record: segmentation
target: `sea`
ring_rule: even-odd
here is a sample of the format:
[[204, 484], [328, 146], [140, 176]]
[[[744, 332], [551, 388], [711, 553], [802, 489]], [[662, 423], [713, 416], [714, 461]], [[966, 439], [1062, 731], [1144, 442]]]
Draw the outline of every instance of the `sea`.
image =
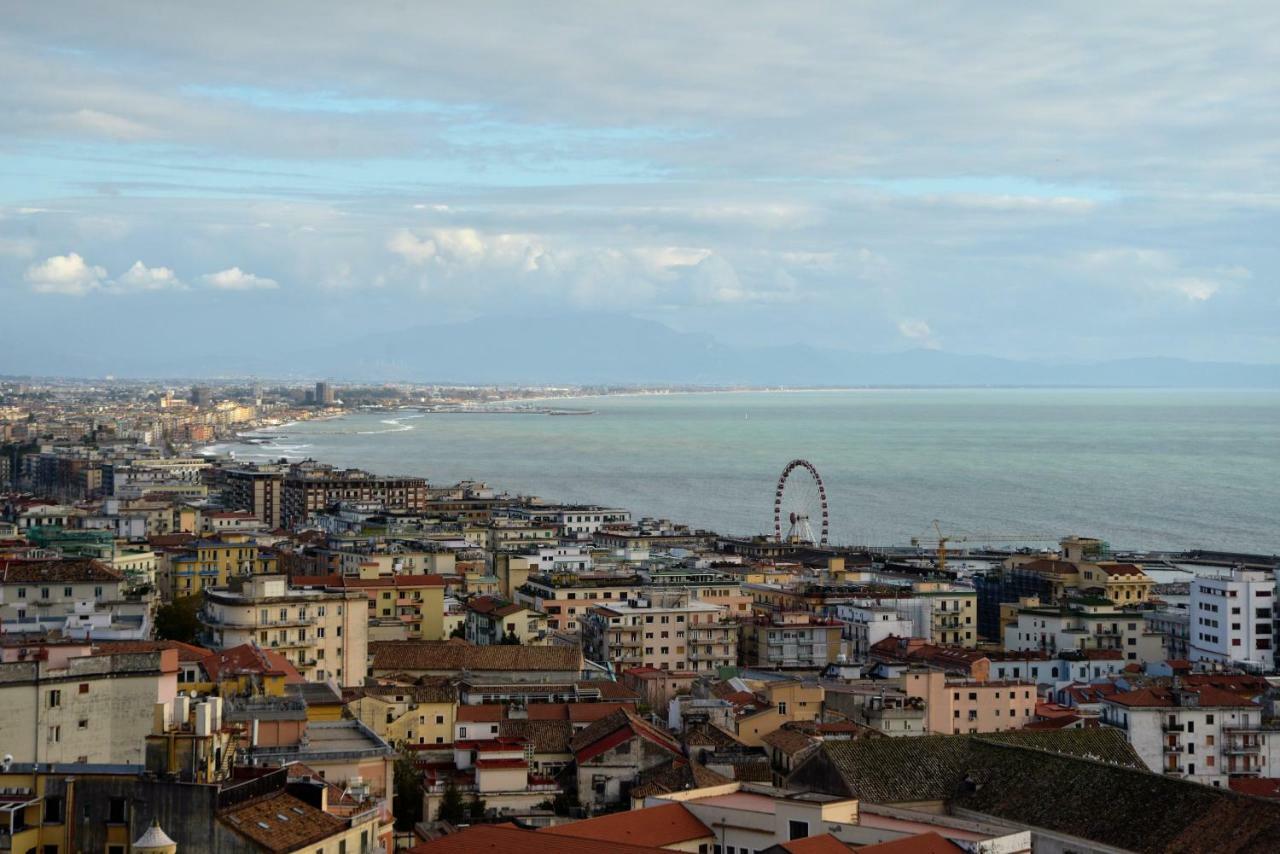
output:
[[[424, 476], [436, 485], [478, 480], [495, 489], [560, 502], [596, 503], [732, 535], [772, 534], [778, 478], [794, 458], [810, 461], [825, 487], [831, 543], [889, 547], [949, 534], [957, 544], [1044, 547], [1065, 534], [1102, 537], [1116, 549], [1171, 550], [1198, 548], [1271, 554], [1280, 552], [1280, 391], [1083, 389], [887, 389], [644, 394], [578, 398], [546, 404], [587, 411], [591, 414], [359, 412], [329, 420], [297, 423], [254, 435], [271, 437], [266, 444], [227, 443], [206, 449], [250, 460], [309, 458], [382, 473]], [[789, 530], [791, 511], [806, 517], [815, 535], [820, 527], [821, 499], [808, 469], [796, 468], [785, 483], [782, 527]]]

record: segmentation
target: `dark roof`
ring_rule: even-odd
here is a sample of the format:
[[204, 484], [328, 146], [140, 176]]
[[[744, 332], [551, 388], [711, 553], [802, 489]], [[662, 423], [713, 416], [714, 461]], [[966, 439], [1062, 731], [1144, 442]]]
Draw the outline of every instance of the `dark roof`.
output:
[[573, 736], [573, 724], [568, 720], [539, 720], [514, 719], [502, 721], [499, 725], [499, 737], [524, 738], [531, 742], [536, 753], [564, 754], [570, 752], [569, 744]]
[[373, 658], [372, 671], [440, 672], [481, 671], [559, 671], [576, 673], [582, 669], [581, 648], [576, 646], [533, 646], [497, 645], [479, 646], [448, 641], [382, 641], [369, 643], [369, 651]]
[[642, 798], [692, 789], [721, 785], [733, 782], [732, 779], [710, 769], [693, 760], [675, 758], [668, 762], [643, 771], [630, 791], [631, 798]]
[[1014, 823], [1078, 837], [1137, 852], [1187, 852], [1191, 854], [1250, 854], [1275, 851], [1275, 840], [1280, 838], [1280, 806], [1224, 790], [1148, 772], [1117, 729], [1097, 729], [1002, 733], [977, 736], [943, 736], [827, 742], [791, 776], [792, 781], [874, 803], [897, 803], [935, 800]]
[[[872, 803], [886, 804], [951, 799], [966, 776], [978, 738], [965, 735], [936, 735], [907, 738], [832, 740], [822, 742], [818, 754], [826, 757], [849, 788], [847, 794]], [[1054, 751], [1115, 762], [1134, 768], [1145, 767], [1119, 730], [1111, 729], [1088, 730], [1026, 731], [986, 734], [980, 737], [995, 742], [1021, 745], [1045, 751]]]
[[[962, 854], [965, 850], [935, 832], [930, 832], [904, 837], [886, 842], [859, 848], [858, 851], [868, 854]], [[797, 854], [804, 854], [796, 849], [790, 849]]]
[[123, 576], [96, 560], [78, 558], [63, 558], [52, 560], [25, 560], [4, 562], [0, 567], [0, 583], [8, 584], [21, 583], [42, 584], [99, 582], [104, 583], [120, 582]]
[[582, 762], [618, 743], [636, 737], [642, 738], [677, 755], [682, 755], [682, 748], [672, 735], [652, 725], [625, 709], [620, 709], [607, 716], [595, 721], [579, 732], [571, 739], [570, 748], [577, 756], [578, 761]]

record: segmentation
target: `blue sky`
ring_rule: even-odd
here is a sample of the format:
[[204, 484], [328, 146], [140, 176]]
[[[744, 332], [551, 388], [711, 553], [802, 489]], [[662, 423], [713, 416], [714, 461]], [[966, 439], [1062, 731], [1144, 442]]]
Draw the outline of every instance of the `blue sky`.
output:
[[8, 315], [25, 319], [0, 335], [0, 372], [37, 370], [52, 327], [104, 365], [114, 354], [158, 362], [173, 348], [253, 344], [288, 370], [316, 338], [461, 320], [492, 313], [628, 313], [739, 344], [806, 344], [878, 352], [924, 347], [1025, 359], [1074, 361], [1152, 355], [1228, 361], [1280, 362], [1280, 292], [1276, 285], [1280, 223], [1280, 44], [1280, 7], [1262, 2], [1180, 8], [1158, 3], [988, 4], [911, 9], [865, 4], [678, 4], [402, 6], [284, 3], [198, 7], [73, 3], [10, 6], [0, 27], [0, 283]]

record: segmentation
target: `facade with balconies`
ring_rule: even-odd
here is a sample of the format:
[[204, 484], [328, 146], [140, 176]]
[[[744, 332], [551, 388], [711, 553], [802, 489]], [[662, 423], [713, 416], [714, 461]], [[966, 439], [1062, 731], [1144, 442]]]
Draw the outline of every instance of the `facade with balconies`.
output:
[[1149, 687], [1110, 696], [1102, 700], [1102, 723], [1123, 730], [1134, 749], [1152, 771], [1225, 789], [1232, 778], [1270, 776], [1264, 759], [1269, 731], [1262, 725], [1262, 706], [1234, 693], [1209, 685], [1186, 687], [1175, 680], [1174, 685]]
[[582, 622], [584, 650], [589, 658], [612, 667], [615, 672], [639, 666], [671, 671], [715, 672], [722, 667], [736, 666], [738, 662], [739, 625], [724, 608], [681, 594], [661, 594], [648, 597], [636, 597], [614, 605], [593, 607]]
[[289, 660], [308, 681], [336, 681], [339, 685], [354, 687], [363, 684], [367, 668], [367, 609], [365, 592], [356, 590], [292, 589], [284, 575], [246, 577], [231, 587], [205, 590], [205, 602], [200, 614], [204, 642], [214, 649], [225, 649], [247, 643], [275, 650]]
[[1148, 627], [1146, 612], [1118, 608], [1106, 599], [1079, 600], [1070, 606], [1032, 606], [1018, 609], [1015, 622], [1004, 626], [1004, 649], [1011, 651], [1039, 651], [1051, 654], [1097, 650], [1118, 650], [1125, 661], [1139, 662], [1164, 660], [1163, 636]]

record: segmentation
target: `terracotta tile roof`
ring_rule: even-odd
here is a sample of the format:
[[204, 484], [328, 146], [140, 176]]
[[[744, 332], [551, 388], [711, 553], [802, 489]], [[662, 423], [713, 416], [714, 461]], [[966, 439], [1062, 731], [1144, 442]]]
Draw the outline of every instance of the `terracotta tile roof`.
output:
[[694, 760], [679, 758], [674, 758], [668, 762], [643, 771], [630, 791], [632, 798], [642, 798], [697, 788], [721, 785], [733, 782], [733, 778], [727, 777], [706, 767]]
[[[817, 835], [780, 843], [778, 847], [789, 854], [849, 854], [851, 847], [845, 844], [830, 834]], [[859, 852], [868, 849], [859, 847]]]
[[1147, 576], [1141, 567], [1130, 563], [1099, 563], [1098, 568], [1109, 576]]
[[226, 826], [247, 838], [261, 850], [281, 854], [316, 844], [346, 829], [347, 822], [313, 807], [283, 791], [238, 805], [220, 813], [219, 820]]
[[[1130, 708], [1175, 708], [1180, 707], [1178, 692], [1171, 687], [1153, 686], [1113, 695], [1105, 699], [1109, 702]], [[1205, 708], [1224, 708], [1257, 707], [1257, 704], [1234, 693], [1217, 688], [1211, 685], [1202, 685], [1191, 687], [1183, 686], [1182, 690], [1198, 697], [1197, 706]]]
[[511, 615], [526, 610], [525, 606], [514, 603], [496, 596], [479, 596], [468, 600], [465, 604], [466, 608], [482, 615], [500, 617]]
[[[868, 854], [961, 854], [966, 850], [949, 841], [936, 832], [931, 831], [926, 833], [906, 837], [857, 849]], [[803, 854], [795, 849], [787, 849], [795, 854]]]
[[459, 723], [498, 723], [504, 718], [505, 706], [501, 704], [479, 704], [477, 705], [465, 705], [459, 706], [455, 715], [455, 720]]
[[[524, 854], [603, 854], [599, 841], [515, 828], [508, 825], [481, 825], [473, 826], [461, 831], [408, 849], [413, 854], [509, 854], [515, 850]], [[609, 854], [668, 854], [663, 848], [616, 842], [607, 847]]]
[[767, 745], [789, 756], [795, 756], [819, 744], [818, 740], [797, 730], [783, 727], [762, 736], [762, 740]]
[[243, 674], [252, 674], [278, 676], [285, 676], [285, 684], [296, 684], [304, 681], [294, 666], [280, 654], [272, 650], [258, 648], [248, 643], [222, 651], [210, 653], [200, 662], [212, 681]]
[[684, 734], [683, 741], [687, 747], [703, 747], [737, 749], [746, 746], [735, 735], [710, 722], [699, 722], [688, 727]]
[[1246, 778], [1234, 777], [1229, 780], [1230, 789], [1241, 794], [1257, 797], [1280, 800], [1280, 779], [1270, 778]]
[[557, 720], [528, 720], [516, 719], [501, 722], [498, 736], [505, 738], [522, 738], [532, 744], [536, 754], [565, 754], [570, 753], [569, 745], [573, 735], [573, 726], [569, 721]]
[[0, 584], [30, 583], [34, 584], [87, 583], [114, 583], [122, 581], [122, 575], [96, 560], [77, 558], [63, 558], [51, 560], [31, 560], [7, 561], [0, 565]]
[[440, 678], [433, 679], [425, 678], [412, 684], [377, 684], [367, 685], [357, 690], [362, 695], [383, 698], [399, 696], [405, 697], [407, 701], [417, 703], [452, 703], [457, 701], [457, 685], [448, 679]]
[[713, 832], [682, 804], [672, 803], [663, 805], [617, 813], [542, 829], [539, 833], [593, 840], [612, 844], [618, 842], [659, 848], [711, 838]]
[[486, 671], [553, 671], [577, 673], [582, 669], [582, 656], [580, 647], [560, 646], [531, 646], [499, 645], [481, 646], [445, 641], [381, 641], [369, 643], [373, 671], [437, 672]]
[[591, 724], [573, 737], [570, 746], [578, 762], [584, 762], [616, 744], [634, 737], [640, 737], [678, 756], [682, 754], [681, 747], [670, 734], [659, 730], [626, 710], [619, 710]]

